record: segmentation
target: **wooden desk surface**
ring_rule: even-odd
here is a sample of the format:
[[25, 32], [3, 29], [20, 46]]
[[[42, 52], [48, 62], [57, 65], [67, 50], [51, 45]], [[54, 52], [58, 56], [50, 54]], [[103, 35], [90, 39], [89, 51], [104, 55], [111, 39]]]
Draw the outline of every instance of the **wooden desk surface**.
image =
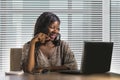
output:
[[111, 74], [113, 73], [109, 74], [95, 74], [87, 75], [73, 74], [65, 74], [53, 72], [45, 74], [37, 74], [35, 75], [24, 73], [20, 75], [7, 75], [5, 76], [5, 80], [120, 80], [120, 74]]

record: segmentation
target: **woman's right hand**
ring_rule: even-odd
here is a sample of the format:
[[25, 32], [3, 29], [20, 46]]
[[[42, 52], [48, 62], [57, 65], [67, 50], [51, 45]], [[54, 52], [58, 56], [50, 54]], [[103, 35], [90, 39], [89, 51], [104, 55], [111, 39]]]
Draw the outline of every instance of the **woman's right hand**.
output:
[[34, 37], [31, 41], [31, 43], [37, 43], [35, 42], [45, 43], [45, 41], [50, 40], [49, 36], [43, 33], [40, 33], [35, 36]]

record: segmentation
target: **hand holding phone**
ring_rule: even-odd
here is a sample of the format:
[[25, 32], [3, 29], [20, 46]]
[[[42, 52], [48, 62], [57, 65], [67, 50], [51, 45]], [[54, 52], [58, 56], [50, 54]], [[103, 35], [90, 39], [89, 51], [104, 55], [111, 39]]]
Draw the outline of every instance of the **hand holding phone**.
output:
[[54, 39], [53, 43], [57, 46], [61, 45], [60, 44], [61, 36], [59, 33], [55, 39]]

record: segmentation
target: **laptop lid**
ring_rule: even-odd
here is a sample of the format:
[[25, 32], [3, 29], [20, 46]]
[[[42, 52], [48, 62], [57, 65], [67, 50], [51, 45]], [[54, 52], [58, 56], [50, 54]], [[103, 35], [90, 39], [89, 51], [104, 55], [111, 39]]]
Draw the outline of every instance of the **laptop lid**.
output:
[[84, 42], [84, 50], [81, 63], [81, 72], [84, 73], [102, 73], [106, 72], [110, 70], [111, 61], [113, 46], [113, 42]]

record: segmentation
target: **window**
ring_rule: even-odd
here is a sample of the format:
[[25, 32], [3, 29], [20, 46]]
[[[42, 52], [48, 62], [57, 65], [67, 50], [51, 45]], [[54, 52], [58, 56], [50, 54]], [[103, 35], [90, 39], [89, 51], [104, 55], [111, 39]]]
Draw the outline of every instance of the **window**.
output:
[[[0, 70], [8, 71], [9, 69], [10, 62], [9, 60], [10, 52], [10, 48], [18, 47], [18, 48], [23, 46], [23, 44], [30, 40], [33, 37], [34, 25], [38, 17], [42, 12], [49, 11], [54, 13], [58, 15], [61, 21], [61, 26], [60, 24], [62, 39], [68, 41], [70, 45], [70, 46], [74, 53], [78, 63], [78, 66], [80, 66], [82, 50], [83, 48], [83, 41], [103, 41], [105, 37], [104, 36], [103, 29], [104, 31], [102, 20], [103, 22], [103, 12], [102, 8], [103, 4], [103, 0], [28, 0], [17, 0], [19, 1], [13, 0], [1, 0], [0, 3], [0, 11], [1, 9], [0, 18]], [[111, 41], [113, 41], [112, 37], [114, 37], [115, 36], [111, 35]]]
[[111, 27], [110, 32], [111, 37], [111, 41], [115, 42], [114, 43], [113, 60], [112, 58], [112, 70], [116, 72], [120, 72], [120, 68], [119, 70], [120, 66], [120, 11], [119, 13], [120, 9], [120, 0], [111, 0], [111, 13], [110, 18], [111, 16], [110, 21], [111, 25], [110, 23], [111, 26], [109, 27]]

